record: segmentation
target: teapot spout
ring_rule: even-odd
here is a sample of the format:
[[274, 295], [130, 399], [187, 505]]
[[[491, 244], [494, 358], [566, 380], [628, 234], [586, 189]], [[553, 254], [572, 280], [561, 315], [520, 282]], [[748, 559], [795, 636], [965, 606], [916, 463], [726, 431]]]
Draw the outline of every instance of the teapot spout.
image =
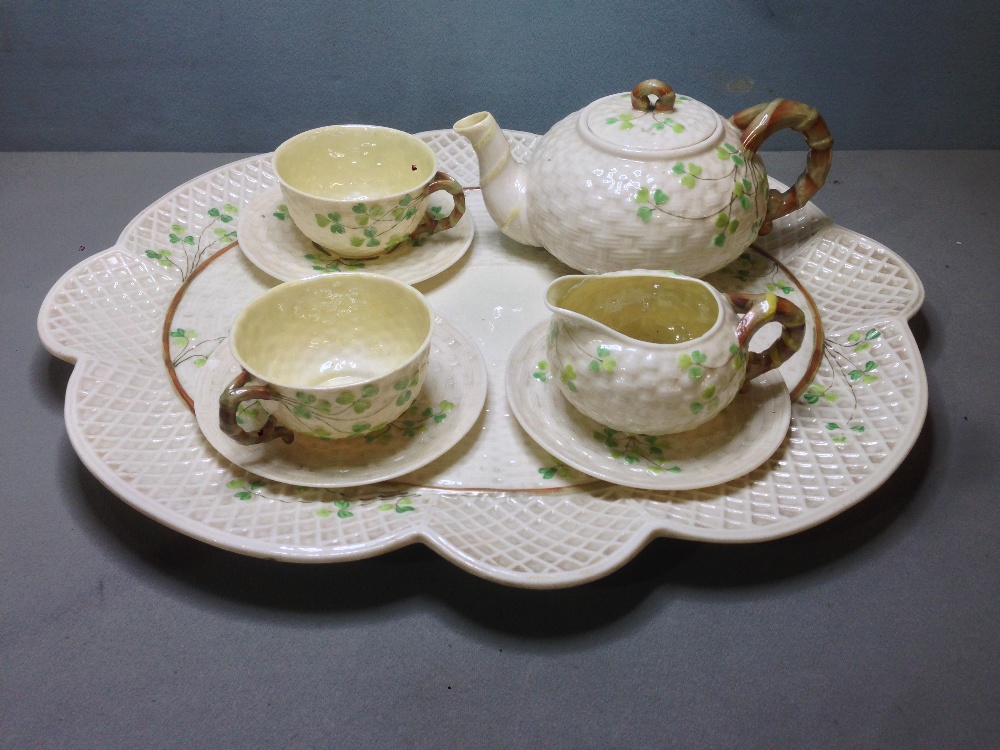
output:
[[528, 245], [541, 246], [534, 236], [528, 223], [526, 200], [527, 167], [513, 159], [507, 141], [492, 115], [487, 112], [479, 112], [459, 120], [453, 127], [455, 132], [469, 140], [478, 157], [480, 176], [480, 186], [487, 211], [503, 233], [517, 241]]

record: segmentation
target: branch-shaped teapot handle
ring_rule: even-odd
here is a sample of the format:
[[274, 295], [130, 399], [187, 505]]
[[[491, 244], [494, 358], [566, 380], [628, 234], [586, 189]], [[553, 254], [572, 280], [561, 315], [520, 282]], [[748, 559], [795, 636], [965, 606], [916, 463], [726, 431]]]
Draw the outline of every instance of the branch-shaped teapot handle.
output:
[[785, 193], [774, 189], [769, 190], [767, 209], [759, 234], [764, 235], [771, 231], [772, 221], [804, 206], [824, 184], [831, 165], [833, 140], [825, 122], [817, 110], [803, 103], [780, 99], [760, 104], [732, 115], [731, 122], [743, 130], [741, 137], [744, 148], [755, 154], [763, 142], [771, 135], [781, 129], [789, 128], [803, 133], [806, 142], [810, 149], [806, 169]]

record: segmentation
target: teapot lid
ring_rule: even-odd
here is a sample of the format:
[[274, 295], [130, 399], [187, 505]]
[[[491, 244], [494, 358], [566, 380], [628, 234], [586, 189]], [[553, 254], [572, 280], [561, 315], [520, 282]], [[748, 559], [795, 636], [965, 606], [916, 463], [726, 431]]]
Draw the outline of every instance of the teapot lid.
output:
[[578, 122], [578, 128], [586, 140], [605, 150], [645, 157], [676, 157], [712, 146], [723, 135], [723, 119], [715, 110], [696, 100], [675, 94], [668, 84], [652, 79], [638, 84], [631, 93], [616, 94], [599, 99], [582, 110]]

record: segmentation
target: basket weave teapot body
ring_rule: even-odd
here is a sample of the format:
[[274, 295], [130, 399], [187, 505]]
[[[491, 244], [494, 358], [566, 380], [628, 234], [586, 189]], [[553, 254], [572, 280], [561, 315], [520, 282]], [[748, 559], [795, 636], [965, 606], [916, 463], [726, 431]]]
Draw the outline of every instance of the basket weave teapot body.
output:
[[[518, 241], [543, 247], [570, 266], [588, 274], [633, 269], [670, 269], [692, 276], [703, 276], [733, 261], [760, 234], [769, 231], [772, 220], [803, 205], [823, 183], [829, 168], [832, 139], [819, 113], [806, 105], [780, 100], [746, 110], [728, 121], [706, 105], [689, 97], [678, 96], [663, 82], [646, 80], [629, 93], [607, 96], [560, 121], [542, 138], [528, 164], [518, 164], [510, 156], [506, 141], [491, 114], [482, 112], [457, 122], [454, 130], [470, 139], [480, 161], [481, 186], [487, 209], [502, 231]], [[756, 149], [767, 136], [785, 126], [803, 131], [811, 150], [807, 170], [786, 194], [768, 190], [767, 174]]]

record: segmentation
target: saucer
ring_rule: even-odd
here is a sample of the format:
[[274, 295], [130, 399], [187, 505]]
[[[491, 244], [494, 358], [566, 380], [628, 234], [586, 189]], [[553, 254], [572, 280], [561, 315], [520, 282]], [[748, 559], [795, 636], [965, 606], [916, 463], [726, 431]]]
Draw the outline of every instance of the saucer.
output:
[[[219, 427], [219, 396], [228, 383], [239, 374], [240, 368], [227, 345], [219, 346], [204, 365], [193, 395], [198, 425], [210, 444], [230, 461], [259, 476], [297, 486], [333, 488], [370, 484], [395, 478], [423, 467], [449, 450], [470, 430], [480, 415], [486, 399], [487, 375], [485, 363], [476, 345], [453, 323], [436, 315], [428, 368], [423, 387], [410, 410], [383, 431], [362, 436], [326, 441], [299, 433], [290, 445], [277, 440], [257, 445], [242, 446], [225, 435]], [[241, 417], [262, 422], [267, 416], [261, 407], [253, 405]]]
[[[474, 234], [474, 223], [471, 217], [464, 216], [455, 227], [423, 238], [415, 243], [408, 240], [386, 254], [372, 258], [356, 259], [341, 258], [313, 243], [297, 228], [286, 209], [280, 186], [265, 191], [251, 201], [241, 214], [238, 235], [239, 244], [245, 256], [257, 267], [281, 281], [296, 280], [319, 274], [361, 270], [390, 277], [408, 284], [416, 283], [432, 277], [447, 269], [462, 257], [470, 245]], [[443, 207], [450, 211], [450, 205]]]
[[587, 475], [623, 486], [653, 490], [686, 490], [713, 486], [745, 475], [771, 458], [784, 440], [790, 426], [791, 402], [782, 374], [774, 370], [752, 381], [746, 391], [738, 394], [734, 401], [709, 422], [690, 431], [657, 437], [617, 432], [583, 415], [564, 398], [547, 363], [546, 345], [548, 322], [535, 327], [515, 346], [506, 370], [506, 395], [515, 417], [528, 434], [554, 458]]

